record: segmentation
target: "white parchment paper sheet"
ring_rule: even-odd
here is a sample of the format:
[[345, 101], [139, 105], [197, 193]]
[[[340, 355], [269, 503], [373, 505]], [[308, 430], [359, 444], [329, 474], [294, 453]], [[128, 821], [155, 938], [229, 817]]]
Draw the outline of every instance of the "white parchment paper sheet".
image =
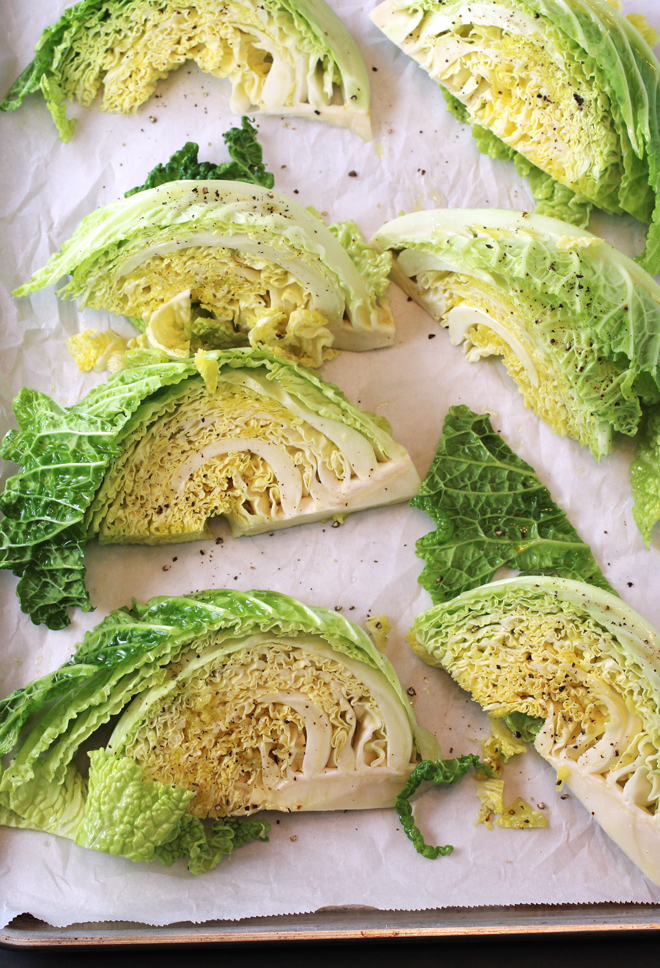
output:
[[[507, 796], [546, 802], [550, 830], [529, 832], [472, 827], [478, 805], [472, 778], [449, 790], [431, 790], [415, 807], [428, 841], [455, 844], [454, 854], [431, 863], [415, 854], [391, 811], [274, 817], [270, 845], [250, 844], [210, 874], [194, 879], [181, 863], [169, 869], [102, 855], [39, 832], [0, 830], [0, 923], [25, 910], [56, 925], [89, 920], [128, 919], [154, 924], [315, 911], [322, 906], [360, 904], [385, 909], [418, 909], [456, 905], [619, 901], [660, 902], [660, 894], [594, 824], [575, 798], [559, 799], [552, 770], [533, 751], [506, 766]], [[55, 633], [34, 626], [18, 610], [12, 574], [0, 573], [2, 695], [61, 664], [85, 632], [113, 608], [156, 594], [179, 594], [210, 587], [275, 588], [312, 604], [336, 607], [357, 621], [386, 611], [394, 623], [388, 652], [406, 688], [413, 686], [418, 719], [436, 731], [446, 756], [475, 750], [486, 732], [483, 714], [442, 672], [426, 667], [408, 651], [403, 638], [415, 615], [431, 602], [416, 580], [421, 568], [413, 543], [432, 526], [424, 513], [403, 506], [358, 513], [339, 528], [314, 524], [260, 537], [227, 540], [221, 546], [192, 544], [165, 548], [89, 548], [86, 561], [94, 614], [74, 613], [71, 629]], [[239, 120], [229, 112], [227, 84], [186, 66], [161, 83], [158, 93], [131, 118], [72, 108], [80, 120], [72, 142], [62, 145], [41, 98], [31, 97], [20, 111], [0, 116], [0, 214], [3, 229], [0, 275], [2, 430], [14, 425], [9, 401], [25, 383], [71, 404], [100, 378], [78, 373], [63, 344], [63, 338], [91, 325], [109, 326], [110, 317], [58, 301], [51, 289], [17, 301], [10, 294], [70, 236], [86, 213], [114, 200], [189, 139], [200, 143], [200, 158], [220, 161], [226, 157], [221, 134]], [[656, 626], [660, 625], [660, 533], [656, 528], [653, 550], [646, 551], [632, 520], [628, 468], [633, 446], [626, 440], [600, 465], [574, 442], [558, 439], [530, 412], [497, 361], [468, 365], [442, 329], [398, 291], [391, 292], [398, 333], [395, 348], [359, 355], [343, 354], [323, 371], [365, 409], [386, 415], [423, 475], [430, 465], [448, 406], [461, 403], [492, 414], [495, 427], [519, 455], [532, 464], [591, 548], [612, 585]], [[259, 122], [265, 157], [279, 189], [336, 220], [354, 218], [368, 237], [400, 212], [440, 206], [532, 208], [528, 188], [511, 166], [479, 156], [470, 133], [447, 114], [441, 94], [430, 78], [385, 40], [367, 18], [369, 4], [330, 0], [358, 41], [373, 79], [374, 142], [365, 144], [348, 132], [317, 123], [266, 117]], [[4, 92], [29, 59], [42, 28], [58, 19], [65, 0], [4, 0], [0, 44], [0, 91]], [[642, 228], [632, 220], [595, 215], [590, 226], [633, 256], [642, 246]], [[634, 8], [660, 27], [655, 0], [637, 0]]]

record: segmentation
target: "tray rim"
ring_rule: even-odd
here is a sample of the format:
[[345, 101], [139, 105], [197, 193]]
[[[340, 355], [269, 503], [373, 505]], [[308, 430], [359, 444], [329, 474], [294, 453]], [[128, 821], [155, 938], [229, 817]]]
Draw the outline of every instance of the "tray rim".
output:
[[88, 922], [57, 928], [28, 914], [19, 915], [0, 931], [0, 946], [12, 949], [146, 946], [199, 944], [256, 944], [351, 941], [458, 939], [511, 936], [602, 934], [622, 931], [642, 933], [660, 932], [660, 904], [603, 903], [590, 905], [520, 905], [465, 908], [444, 908], [421, 911], [383, 911], [371, 908], [331, 908], [304, 915], [282, 915], [233, 921], [179, 922], [164, 926], [151, 926], [134, 922]]

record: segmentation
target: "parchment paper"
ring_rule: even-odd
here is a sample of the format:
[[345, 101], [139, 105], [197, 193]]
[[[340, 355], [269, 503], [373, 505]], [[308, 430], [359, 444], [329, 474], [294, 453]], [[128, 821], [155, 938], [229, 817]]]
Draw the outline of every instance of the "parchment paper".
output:
[[[460, 905], [621, 901], [660, 902], [660, 889], [651, 885], [594, 823], [574, 797], [559, 799], [553, 771], [532, 751], [505, 767], [506, 795], [546, 803], [551, 829], [525, 832], [472, 826], [478, 806], [472, 778], [449, 790], [431, 790], [415, 807], [428, 841], [455, 844], [454, 854], [433, 862], [418, 857], [398, 826], [394, 811], [272, 816], [271, 843], [248, 845], [210, 874], [194, 879], [180, 863], [169, 869], [99, 854], [41, 832], [0, 830], [0, 923], [24, 911], [58, 926], [81, 921], [125, 919], [153, 924], [314, 911], [328, 905], [368, 905], [383, 909], [416, 909]], [[426, 667], [410, 653], [403, 638], [415, 615], [431, 603], [416, 581], [421, 568], [413, 543], [433, 525], [423, 512], [401, 506], [355, 514], [337, 529], [318, 523], [259, 537], [158, 548], [89, 546], [86, 562], [94, 614], [74, 613], [71, 629], [51, 633], [20, 614], [11, 573], [0, 573], [2, 695], [51, 670], [69, 656], [82, 635], [112, 609], [149, 596], [215, 587], [278, 589], [312, 604], [341, 608], [352, 620], [387, 612], [394, 626], [387, 651], [406, 688], [413, 686], [418, 720], [436, 731], [446, 755], [480, 750], [476, 740], [488, 734], [481, 711], [442, 672]], [[25, 383], [70, 405], [101, 378], [79, 373], [62, 343], [65, 337], [90, 326], [112, 326], [132, 335], [131, 325], [56, 299], [52, 289], [18, 301], [9, 295], [70, 236], [86, 213], [117, 198], [188, 139], [199, 141], [201, 159], [224, 160], [222, 132], [239, 120], [228, 111], [228, 85], [186, 65], [159, 85], [158, 94], [130, 118], [74, 108], [80, 124], [71, 143], [61, 144], [42, 99], [33, 96], [20, 111], [0, 116], [2, 255], [0, 274], [2, 430], [14, 425], [9, 402]], [[392, 286], [397, 335], [395, 348], [364, 354], [343, 354], [322, 371], [363, 408], [386, 415], [423, 476], [431, 462], [448, 406], [460, 403], [493, 415], [494, 427], [538, 473], [588, 543], [613, 587], [656, 626], [660, 626], [660, 530], [655, 529], [653, 550], [647, 552], [632, 520], [628, 468], [633, 446], [622, 438], [614, 455], [597, 464], [586, 449], [556, 437], [529, 411], [499, 362], [468, 364], [436, 323]], [[532, 209], [528, 188], [511, 166], [479, 156], [470, 133], [447, 114], [441, 94], [429, 77], [386, 41], [366, 17], [370, 4], [330, 0], [356, 38], [373, 78], [374, 142], [366, 144], [353, 134], [315, 122], [260, 118], [260, 137], [278, 189], [336, 220], [354, 218], [368, 236], [400, 212], [442, 206]], [[4, 0], [0, 46], [0, 91], [4, 92], [29, 59], [42, 28], [58, 19], [66, 0]], [[631, 219], [595, 215], [590, 227], [631, 255], [641, 250], [643, 229]], [[654, 0], [637, 0], [634, 8], [660, 27]]]

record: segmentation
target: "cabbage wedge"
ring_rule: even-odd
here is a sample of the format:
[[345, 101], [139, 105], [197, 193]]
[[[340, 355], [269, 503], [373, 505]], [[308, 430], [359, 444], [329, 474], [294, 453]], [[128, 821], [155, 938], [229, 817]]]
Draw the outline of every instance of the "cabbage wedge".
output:
[[479, 149], [491, 157], [515, 160], [520, 174], [529, 175], [532, 192], [540, 204], [538, 212], [586, 226], [592, 204], [611, 214], [627, 213], [651, 225], [642, 264], [652, 275], [660, 271], [660, 164], [657, 156], [660, 139], [660, 65], [649, 47], [657, 41], [657, 34], [639, 17], [626, 18], [606, 0], [423, 0], [386, 0], [372, 11], [371, 20], [397, 45], [423, 67], [441, 87], [452, 112], [462, 121], [473, 125]]
[[[82, 846], [136, 860], [160, 860], [167, 865], [187, 856], [192, 874], [212, 869], [232, 848], [255, 838], [266, 839], [267, 822], [249, 816], [259, 811], [342, 810], [393, 806], [423, 752], [438, 756], [437, 741], [420, 727], [392, 666], [362, 629], [330, 610], [309, 607], [277, 592], [214, 590], [183, 597], [158, 598], [113, 612], [96, 627], [61, 668], [0, 701], [0, 752], [14, 754], [0, 777], [0, 823], [43, 830], [69, 838]], [[112, 735], [96, 732], [112, 719]]]
[[444, 668], [487, 712], [502, 718], [516, 715], [534, 726], [534, 746], [608, 834], [651, 881], [660, 885], [660, 635], [636, 612], [610, 593], [583, 583], [548, 577], [526, 577], [485, 585], [419, 614], [410, 631], [409, 644], [427, 663]]
[[84, 580], [84, 544], [96, 534], [102, 543], [162, 544], [211, 538], [208, 519], [224, 514], [235, 535], [256, 534], [410, 499], [421, 483], [406, 449], [394, 441], [384, 423], [352, 406], [339, 389], [321, 380], [315, 373], [262, 351], [240, 350], [203, 353], [195, 360], [147, 364], [124, 370], [71, 408], [63, 408], [44, 394], [24, 388], [13, 404], [20, 429], [6, 435], [1, 455], [20, 464], [24, 470], [9, 480], [0, 499], [0, 565], [21, 576], [17, 590], [22, 609], [36, 622], [60, 629], [68, 624], [67, 606], [91, 607]]
[[598, 237], [560, 221], [526, 213], [492, 210], [436, 210], [411, 214], [386, 223], [371, 242], [395, 255], [392, 279], [448, 329], [453, 343], [462, 346], [467, 359], [474, 362], [490, 355], [500, 356], [527, 403], [557, 435], [568, 436], [589, 446], [597, 460], [611, 451], [614, 432], [635, 436], [639, 428], [644, 406], [660, 400], [660, 287], [643, 269]]
[[102, 110], [127, 113], [136, 111], [155, 91], [158, 81], [191, 59], [204, 72], [230, 80], [232, 88], [231, 109], [236, 114], [253, 113], [298, 116], [350, 128], [365, 140], [371, 139], [368, 73], [350, 33], [324, 0], [185, 0], [181, 4], [166, 0], [83, 0], [65, 10], [61, 18], [42, 33], [32, 62], [23, 71], [0, 105], [0, 110], [16, 110], [28, 94], [39, 92], [44, 96], [63, 141], [70, 141], [76, 122], [67, 118], [65, 101], [76, 101], [88, 108], [103, 87]]
[[264, 347], [308, 365], [320, 365], [332, 345], [335, 349], [368, 350], [393, 344], [394, 322], [385, 296], [392, 257], [378, 254], [364, 242], [355, 223], [343, 223], [328, 229], [319, 217], [284, 196], [252, 184], [212, 180], [184, 180], [143, 191], [97, 210], [85, 218], [73, 237], [14, 295], [24, 296], [56, 283], [68, 273], [72, 278], [58, 291], [63, 298], [78, 298], [82, 305], [129, 317], [146, 334], [143, 342], [177, 358], [186, 358], [199, 348], [218, 349], [241, 345]]

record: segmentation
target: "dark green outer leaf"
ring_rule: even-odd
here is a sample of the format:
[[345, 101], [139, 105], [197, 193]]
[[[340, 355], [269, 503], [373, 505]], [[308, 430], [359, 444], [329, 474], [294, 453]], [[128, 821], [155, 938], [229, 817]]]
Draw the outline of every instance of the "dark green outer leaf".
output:
[[464, 405], [449, 409], [433, 464], [422, 484], [419, 495], [410, 504], [427, 512], [438, 525], [437, 529], [418, 540], [415, 553], [427, 563], [418, 580], [437, 604], [492, 580], [500, 567], [506, 566], [529, 575], [541, 574], [581, 580], [611, 591], [588, 546], [582, 541], [562, 510], [558, 508], [532, 468], [516, 455], [493, 429], [488, 416], [475, 414]]
[[159, 164], [149, 174], [144, 184], [125, 193], [125, 197], [175, 180], [204, 180], [208, 179], [240, 181], [258, 185], [270, 189], [274, 187], [274, 176], [265, 169], [262, 149], [257, 139], [257, 132], [247, 117], [242, 117], [241, 128], [233, 127], [223, 134], [223, 139], [227, 145], [231, 161], [216, 165], [210, 162], [198, 162], [199, 146], [193, 142], [187, 142], [182, 149], [174, 153], [166, 164]]
[[69, 622], [67, 608], [76, 604], [86, 611], [91, 608], [84, 580], [83, 556], [86, 533], [83, 521], [85, 513], [101, 483], [110, 462], [119, 451], [115, 438], [145, 397], [170, 384], [176, 383], [192, 375], [192, 370], [175, 363], [128, 370], [93, 391], [78, 405], [66, 410], [43, 394], [24, 388], [13, 403], [20, 430], [9, 432], [2, 445], [2, 455], [23, 465], [23, 472], [9, 479], [0, 501], [0, 508], [5, 516], [0, 523], [0, 568], [9, 568], [21, 577], [17, 590], [22, 610], [30, 614], [35, 624], [43, 623], [54, 629], [64, 628]]

